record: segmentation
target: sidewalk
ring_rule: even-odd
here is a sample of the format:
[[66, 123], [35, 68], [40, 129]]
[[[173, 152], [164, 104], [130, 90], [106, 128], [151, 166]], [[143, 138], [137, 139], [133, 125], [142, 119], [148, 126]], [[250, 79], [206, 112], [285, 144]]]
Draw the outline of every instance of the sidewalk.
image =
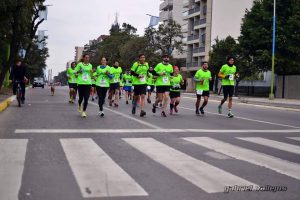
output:
[[[255, 97], [242, 96], [238, 97], [233, 97], [234, 100], [238, 102], [248, 104], [261, 105], [279, 107], [286, 108], [299, 109], [300, 111], [300, 100], [292, 99], [279, 99], [270, 100], [267, 98]], [[219, 100], [223, 99], [223, 96], [221, 95], [212, 94], [211, 93], [210, 98], [215, 100]], [[195, 95], [192, 93], [183, 93], [186, 95]]]

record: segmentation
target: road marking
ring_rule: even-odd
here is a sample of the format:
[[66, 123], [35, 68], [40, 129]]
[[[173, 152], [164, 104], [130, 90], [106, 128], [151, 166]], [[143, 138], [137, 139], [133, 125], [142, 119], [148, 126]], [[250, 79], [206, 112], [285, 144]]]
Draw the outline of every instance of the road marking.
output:
[[300, 137], [286, 137], [293, 140], [295, 140], [300, 141]]
[[[239, 119], [255, 122], [257, 122], [261, 123], [274, 125], [278, 126], [287, 127], [291, 128], [300, 129], [300, 127], [289, 125], [283, 124], [272, 122], [265, 121], [261, 120], [257, 120], [243, 117], [239, 117], [235, 116], [234, 118]], [[206, 113], [214, 115], [216, 115], [228, 118], [227, 116], [223, 115], [217, 113], [209, 112], [206, 111]], [[189, 108], [180, 106], [180, 108], [188, 110], [195, 111], [194, 109]]]
[[73, 173], [80, 188], [83, 198], [111, 197], [132, 196], [146, 196], [148, 195], [141, 186], [137, 183], [116, 163], [91, 139], [84, 139], [60, 139], [61, 144]]
[[300, 180], [300, 165], [292, 162], [261, 153], [241, 147], [227, 143], [214, 139], [207, 137], [196, 137], [194, 138], [184, 138], [184, 140], [188, 141], [193, 143], [215, 151], [229, 156], [237, 159], [241, 160], [257, 165], [262, 166], [280, 173], [294, 178]]
[[28, 140], [26, 139], [0, 139], [0, 199], [10, 200], [14, 200], [18, 199], [18, 195], [21, 185], [25, 159], [26, 151]]
[[150, 138], [124, 138], [123, 140], [135, 148], [155, 161], [159, 163], [167, 168], [176, 174], [189, 181], [198, 187], [209, 193], [224, 192], [224, 187], [231, 185], [256, 185], [248, 181], [232, 174], [202, 161], [196, 159], [188, 155], [170, 147], [154, 139]]
[[254, 143], [266, 146], [277, 149], [284, 151], [291, 152], [291, 153], [300, 154], [300, 146], [289, 144], [272, 140], [259, 137], [238, 137], [238, 139]]
[[[136, 118], [128, 115], [121, 112], [116, 111], [106, 107], [105, 109], [109, 111], [122, 116], [128, 119], [135, 121], [139, 123], [147, 126], [151, 128], [158, 129], [162, 128], [158, 126], [152, 124]], [[94, 105], [98, 106], [99, 105], [93, 102], [88, 102]]]
[[194, 133], [300, 133], [300, 129], [296, 129], [274, 130], [267, 130], [263, 129], [259, 130], [251, 129], [229, 130], [223, 129], [219, 130], [215, 129], [16, 129], [15, 132], [17, 134], [24, 134], [28, 133], [41, 134], [49, 133], [56, 134], [65, 134], [63, 133], [70, 134], [85, 133], [89, 134], [114, 133], [164, 133], [185, 133], [189, 132]]

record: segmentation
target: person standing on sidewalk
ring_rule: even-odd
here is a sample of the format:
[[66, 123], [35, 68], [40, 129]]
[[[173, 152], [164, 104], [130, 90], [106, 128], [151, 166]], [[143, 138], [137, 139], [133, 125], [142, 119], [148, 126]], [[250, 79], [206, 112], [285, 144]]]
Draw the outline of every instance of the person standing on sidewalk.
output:
[[75, 73], [76, 75], [75, 66], [76, 68], [76, 63], [74, 62], [72, 62], [70, 67], [67, 69], [67, 73], [69, 89], [69, 103], [74, 103], [75, 97], [76, 99], [77, 89], [77, 79]]
[[[86, 111], [88, 104], [92, 82], [92, 72], [93, 68], [91, 63], [90, 65], [89, 59], [90, 59], [88, 54], [84, 54], [83, 57], [83, 62], [78, 63], [76, 67], [75, 68], [76, 73], [78, 78], [77, 79], [79, 97], [78, 104], [78, 112], [82, 114], [80, 115], [84, 118], [87, 117]], [[82, 101], [83, 103], [83, 108], [82, 105]]]
[[226, 102], [228, 97], [229, 97], [228, 108], [228, 117], [233, 119], [234, 115], [232, 112], [233, 96], [234, 92], [235, 80], [239, 78], [239, 74], [237, 73], [237, 69], [235, 65], [234, 64], [234, 57], [230, 56], [227, 59], [227, 64], [226, 64], [222, 66], [218, 75], [219, 78], [222, 78], [222, 85], [223, 89], [224, 97], [221, 101], [220, 105], [218, 107], [218, 111], [220, 115], [222, 112], [222, 105]]
[[148, 63], [146, 62], [145, 61], [145, 56], [144, 54], [140, 54], [139, 57], [139, 61], [135, 62], [131, 68], [131, 74], [133, 77], [134, 95], [134, 99], [132, 107], [132, 114], [135, 114], [136, 112], [136, 108], [139, 101], [140, 103], [141, 110], [140, 114], [140, 117], [142, 117], [146, 116], [146, 112], [144, 111], [145, 105], [145, 98], [147, 86], [147, 78], [149, 67]]
[[[197, 71], [194, 77], [194, 81], [196, 82], [196, 90], [197, 100], [195, 105], [196, 107], [196, 115], [200, 115], [199, 111], [200, 111], [203, 116], [204, 114], [204, 107], [207, 105], [209, 96], [209, 84], [212, 79], [211, 74], [211, 73], [208, 69], [208, 61], [207, 63], [206, 61], [202, 63], [202, 68]], [[200, 107], [201, 99], [202, 96], [204, 100], [202, 106]], [[200, 110], [199, 110], [199, 106], [200, 108]]]
[[156, 109], [159, 103], [163, 102], [162, 110], [161, 115], [163, 117], [167, 117], [165, 112], [168, 104], [169, 102], [169, 97], [171, 84], [170, 79], [171, 81], [171, 75], [173, 75], [173, 67], [169, 62], [169, 55], [165, 54], [162, 58], [163, 58], [163, 62], [159, 63], [154, 69], [154, 76], [158, 76], [155, 83], [156, 87], [157, 98], [154, 104], [153, 105], [152, 112], [156, 114]]
[[103, 107], [108, 89], [110, 86], [110, 78], [112, 78], [112, 77], [110, 73], [110, 68], [107, 64], [107, 59], [104, 57], [102, 57], [101, 61], [101, 65], [97, 67], [96, 72], [96, 76], [97, 78], [95, 84], [96, 82], [96, 88], [98, 97], [99, 113], [100, 117], [104, 117], [104, 114]]

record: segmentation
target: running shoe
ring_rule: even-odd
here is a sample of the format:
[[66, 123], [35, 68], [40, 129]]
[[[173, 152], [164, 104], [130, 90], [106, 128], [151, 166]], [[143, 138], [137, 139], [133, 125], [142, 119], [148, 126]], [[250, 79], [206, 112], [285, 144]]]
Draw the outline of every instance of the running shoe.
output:
[[142, 117], [146, 116], [146, 112], [142, 110], [140, 113], [140, 117]]
[[161, 113], [162, 118], [163, 117], [167, 117], [166, 113], [163, 111]]
[[135, 115], [136, 113], [136, 107], [133, 106], [132, 109], [132, 114]]
[[151, 103], [151, 99], [147, 98], [147, 101], [150, 105]]
[[220, 104], [218, 107], [218, 113], [221, 114], [222, 114], [222, 106]]
[[178, 113], [178, 109], [177, 106], [174, 106], [174, 109], [175, 113]]
[[86, 111], [85, 113], [84, 110], [81, 114], [82, 117], [85, 118], [87, 117]]
[[231, 112], [229, 112], [228, 115], [229, 118], [233, 118], [234, 116], [235, 115]]
[[78, 112], [81, 113], [82, 113], [82, 108], [79, 104], [78, 106]]
[[156, 106], [157, 105], [153, 104], [152, 112], [155, 113], [156, 113]]
[[200, 109], [196, 109], [196, 113], [195, 111], [196, 115], [200, 116], [198, 115], [200, 115], [199, 110]]
[[200, 111], [203, 116], [205, 113], [203, 108], [200, 108]]

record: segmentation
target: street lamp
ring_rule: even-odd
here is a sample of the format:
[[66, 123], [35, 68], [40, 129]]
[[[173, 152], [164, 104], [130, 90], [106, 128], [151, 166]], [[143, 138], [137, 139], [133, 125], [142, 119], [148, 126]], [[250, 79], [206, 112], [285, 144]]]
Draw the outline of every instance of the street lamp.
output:
[[274, 0], [274, 4], [273, 21], [273, 31], [272, 48], [272, 67], [271, 84], [271, 91], [269, 97], [270, 100], [273, 100], [274, 98], [274, 78], [275, 80], [274, 75], [275, 77], [274, 73], [275, 69], [274, 70], [275, 66], [275, 49], [276, 33], [276, 0]]

